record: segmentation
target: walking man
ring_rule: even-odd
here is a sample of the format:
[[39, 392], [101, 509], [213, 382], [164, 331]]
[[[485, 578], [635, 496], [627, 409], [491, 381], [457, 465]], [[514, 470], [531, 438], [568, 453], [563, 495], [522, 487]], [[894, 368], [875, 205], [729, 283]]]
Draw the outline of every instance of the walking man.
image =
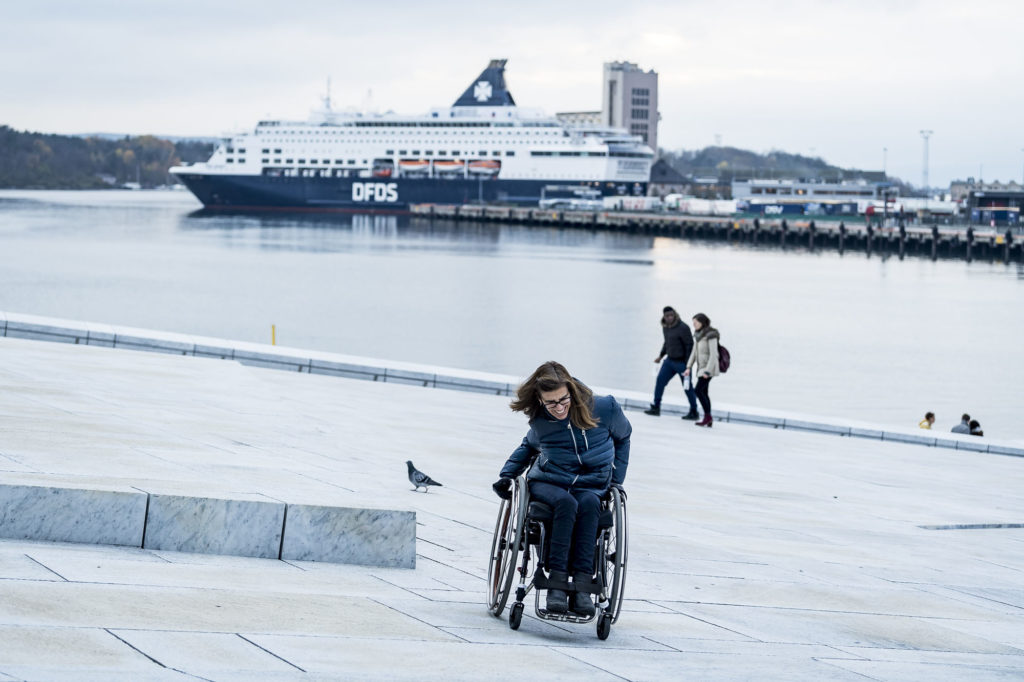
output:
[[659, 416], [661, 403], [665, 388], [675, 375], [680, 377], [691, 410], [682, 419], [698, 420], [696, 394], [688, 378], [683, 376], [686, 370], [687, 362], [693, 347], [693, 338], [689, 327], [671, 306], [666, 306], [663, 310], [663, 315], [660, 321], [664, 337], [664, 342], [660, 352], [654, 362], [662, 364], [656, 380], [654, 400], [649, 409], [645, 410], [645, 414]]

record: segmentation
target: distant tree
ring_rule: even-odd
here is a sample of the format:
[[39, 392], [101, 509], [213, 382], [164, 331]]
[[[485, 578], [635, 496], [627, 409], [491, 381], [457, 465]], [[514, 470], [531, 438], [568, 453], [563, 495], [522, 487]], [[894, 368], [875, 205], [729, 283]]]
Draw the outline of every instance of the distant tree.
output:
[[119, 140], [108, 140], [95, 137], [84, 138], [17, 131], [4, 125], [0, 127], [0, 188], [87, 189], [112, 186], [105, 179], [112, 178], [115, 185], [138, 180], [143, 186], [152, 187], [173, 182], [167, 169], [183, 162], [205, 160], [212, 152], [213, 144], [200, 141], [185, 141], [178, 144], [152, 136], [126, 137]]
[[692, 177], [714, 176], [725, 182], [730, 182], [734, 179], [759, 178], [812, 178], [826, 180], [838, 180], [863, 178], [879, 180], [884, 176], [879, 172], [862, 171], [855, 169], [845, 169], [829, 164], [820, 158], [811, 157], [774, 150], [761, 154], [756, 152], [729, 147], [712, 146], [697, 150], [660, 150], [660, 156], [681, 174]]

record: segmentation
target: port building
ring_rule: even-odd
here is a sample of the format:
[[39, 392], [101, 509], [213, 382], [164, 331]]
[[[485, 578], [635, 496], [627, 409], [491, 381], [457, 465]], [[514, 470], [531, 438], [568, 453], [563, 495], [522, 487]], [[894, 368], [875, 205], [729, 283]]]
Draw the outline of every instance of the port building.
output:
[[602, 123], [608, 126], [622, 128], [635, 135], [639, 135], [648, 146], [657, 152], [658, 123], [660, 116], [658, 110], [658, 74], [653, 70], [645, 71], [635, 64], [630, 62], [617, 61], [604, 63], [602, 109]]

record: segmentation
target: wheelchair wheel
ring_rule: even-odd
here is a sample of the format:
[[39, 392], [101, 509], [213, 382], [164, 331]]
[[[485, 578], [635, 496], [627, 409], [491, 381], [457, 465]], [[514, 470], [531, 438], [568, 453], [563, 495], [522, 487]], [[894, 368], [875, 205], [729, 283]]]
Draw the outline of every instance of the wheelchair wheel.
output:
[[526, 499], [525, 480], [520, 477], [513, 481], [512, 498], [501, 502], [492, 541], [488, 570], [488, 609], [496, 617], [500, 617], [508, 599], [516, 570], [518, 556], [521, 549], [526, 509]]
[[509, 621], [510, 628], [513, 630], [519, 630], [524, 609], [524, 604], [521, 602], [517, 602], [510, 608]]
[[608, 638], [613, 620], [611, 614], [606, 613], [599, 616], [597, 624], [597, 634], [599, 639], [603, 641]]
[[609, 615], [608, 627], [617, 621], [620, 614], [624, 591], [628, 553], [628, 518], [626, 512], [626, 500], [616, 488], [611, 490], [611, 503], [614, 520], [614, 524], [610, 531], [604, 560], [605, 564], [603, 568], [606, 580], [608, 605], [598, 624], [598, 634], [601, 639], [607, 638], [607, 630], [601, 638], [601, 626], [605, 617]]

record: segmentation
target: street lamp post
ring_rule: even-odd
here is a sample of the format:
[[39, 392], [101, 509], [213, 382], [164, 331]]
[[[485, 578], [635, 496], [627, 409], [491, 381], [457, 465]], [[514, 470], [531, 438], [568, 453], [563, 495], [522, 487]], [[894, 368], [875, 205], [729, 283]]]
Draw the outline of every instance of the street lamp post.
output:
[[923, 180], [922, 184], [926, 197], [928, 196], [928, 153], [929, 137], [933, 134], [933, 130], [921, 130], [920, 133], [923, 139]]

